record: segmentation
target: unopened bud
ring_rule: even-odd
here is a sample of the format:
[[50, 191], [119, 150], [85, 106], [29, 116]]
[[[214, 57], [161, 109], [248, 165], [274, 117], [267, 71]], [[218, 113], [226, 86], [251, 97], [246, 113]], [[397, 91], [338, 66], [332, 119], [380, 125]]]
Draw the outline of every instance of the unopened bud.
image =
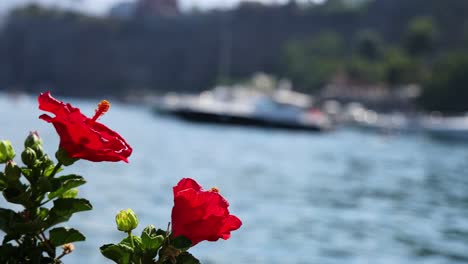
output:
[[38, 145], [35, 145], [31, 146], [31, 150], [32, 149], [35, 151], [37, 158], [42, 158], [44, 155], [44, 153], [42, 145], [36, 144]]
[[26, 139], [24, 143], [25, 148], [29, 147], [32, 148], [37, 145], [41, 146], [42, 145], [42, 141], [37, 131], [32, 131], [34, 132], [30, 132], [30, 133]]
[[121, 210], [116, 216], [116, 222], [118, 230], [126, 232], [129, 232], [137, 227], [138, 223], [138, 219], [135, 213], [130, 209], [126, 209], [128, 210]]
[[5, 175], [8, 182], [14, 182], [18, 180], [20, 178], [21, 174], [21, 168], [13, 161], [8, 161], [5, 167]]
[[35, 162], [36, 158], [36, 154], [34, 150], [31, 148], [28, 147], [22, 152], [21, 156], [23, 163], [29, 167], [33, 166]]
[[66, 244], [65, 244], [62, 246], [64, 254], [69, 254], [73, 252], [75, 248], [73, 244], [72, 243], [68, 243]]
[[53, 162], [47, 154], [46, 154], [41, 157], [42, 166], [45, 168], [50, 167], [48, 166], [53, 166], [54, 164]]
[[4, 163], [8, 161], [13, 159], [15, 155], [15, 152], [12, 146], [10, 141], [5, 140], [1, 140], [0, 143], [0, 163]]

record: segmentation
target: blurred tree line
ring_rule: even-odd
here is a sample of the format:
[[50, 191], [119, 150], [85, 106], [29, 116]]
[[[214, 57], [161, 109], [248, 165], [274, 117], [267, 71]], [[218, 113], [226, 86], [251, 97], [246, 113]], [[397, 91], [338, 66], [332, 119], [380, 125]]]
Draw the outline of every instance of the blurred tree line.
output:
[[363, 0], [359, 1], [341, 0], [329, 0], [319, 4], [299, 4], [293, 1], [283, 5], [265, 5], [246, 1], [233, 10], [223, 11], [196, 12], [170, 17], [137, 16], [129, 19], [121, 19], [110, 17], [95, 17], [75, 12], [46, 8], [33, 4], [13, 10], [8, 16], [0, 32], [0, 89], [35, 92], [50, 88], [60, 94], [85, 97], [108, 95], [123, 96], [131, 92], [158, 92], [173, 91], [196, 92], [210, 88], [221, 80], [228, 81], [244, 79], [259, 71], [292, 79], [295, 89], [312, 93], [318, 91], [338, 73], [360, 83], [380, 83], [390, 88], [412, 83], [422, 84], [424, 90], [419, 102], [428, 109], [450, 112], [468, 111], [468, 105], [464, 104], [468, 91], [468, 0]]

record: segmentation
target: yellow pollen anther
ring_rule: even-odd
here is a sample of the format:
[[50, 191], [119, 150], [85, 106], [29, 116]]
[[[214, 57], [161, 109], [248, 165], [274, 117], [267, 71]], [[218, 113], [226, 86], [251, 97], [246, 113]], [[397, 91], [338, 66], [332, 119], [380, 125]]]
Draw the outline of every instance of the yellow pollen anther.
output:
[[108, 111], [110, 107], [110, 102], [106, 100], [102, 100], [98, 105], [98, 111], [102, 111], [102, 113], [104, 113]]
[[219, 193], [219, 189], [215, 187], [213, 187], [208, 191], [212, 192]]
[[98, 107], [95, 112], [95, 114], [92, 119], [93, 121], [97, 121], [96, 120], [110, 109], [110, 102], [106, 100], [102, 100], [98, 105]]

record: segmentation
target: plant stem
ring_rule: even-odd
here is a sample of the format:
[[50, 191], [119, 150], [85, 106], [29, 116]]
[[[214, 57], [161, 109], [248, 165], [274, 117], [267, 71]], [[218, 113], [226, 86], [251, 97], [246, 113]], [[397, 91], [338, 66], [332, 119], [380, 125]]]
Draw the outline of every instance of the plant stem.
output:
[[[59, 161], [55, 166], [53, 171], [52, 172], [49, 177], [52, 178], [53, 178], [58, 171], [61, 167], [63, 164]], [[38, 207], [40, 207], [46, 204], [52, 200], [53, 199], [47, 199], [47, 200], [41, 203]]]
[[129, 232], [128, 230], [128, 236], [129, 236], [132, 248], [134, 248], [134, 243], [131, 229]]
[[171, 225], [171, 222], [168, 222], [168, 224], [166, 234], [166, 238], [169, 237]]
[[[135, 247], [132, 234], [132, 233], [131, 229], [129, 232], [128, 230], [128, 236], [129, 236], [132, 248], [134, 249]], [[138, 257], [138, 262], [141, 264], [141, 259], [142, 258]], [[133, 253], [131, 258], [133, 259]]]
[[63, 164], [59, 161], [54, 168], [54, 169], [49, 177], [51, 177], [51, 178], [55, 176], [55, 175]]
[[62, 254], [57, 257], [56, 260], [59, 260], [66, 255], [65, 251], [63, 252], [62, 253]]
[[50, 243], [50, 242], [45, 235], [43, 231], [41, 231], [40, 235], [42, 236], [43, 242], [50, 251], [48, 253], [50, 257], [54, 257], [55, 255], [55, 250]]

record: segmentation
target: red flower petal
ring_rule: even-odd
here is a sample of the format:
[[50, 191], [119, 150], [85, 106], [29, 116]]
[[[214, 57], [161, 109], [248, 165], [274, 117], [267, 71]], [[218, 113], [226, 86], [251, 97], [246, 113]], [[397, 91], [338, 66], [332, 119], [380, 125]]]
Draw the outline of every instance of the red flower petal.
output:
[[123, 161], [128, 162], [128, 157], [132, 154], [132, 149], [128, 143], [117, 133], [104, 125], [89, 118], [82, 114], [79, 109], [57, 100], [50, 95], [50, 91], [39, 95], [38, 99], [39, 105], [39, 109], [52, 113], [55, 117], [44, 114], [38, 118], [53, 124], [60, 137], [60, 147], [64, 148], [70, 157], [84, 159], [92, 161]]
[[174, 206], [172, 212], [172, 233], [174, 237], [182, 235], [188, 238], [192, 241], [192, 247], [203, 240], [212, 241], [217, 241], [219, 238], [226, 239], [230, 238], [230, 232], [239, 228], [242, 224], [239, 218], [230, 214], [228, 208], [229, 204], [218, 192], [202, 190], [201, 186], [192, 179], [182, 179], [177, 186], [174, 187]]
[[193, 189], [197, 191], [203, 190], [202, 189], [202, 188], [197, 182], [192, 179], [188, 178], [183, 178], [183, 179], [179, 181], [179, 183], [175, 186], [173, 188], [174, 195], [179, 192], [186, 189]]

